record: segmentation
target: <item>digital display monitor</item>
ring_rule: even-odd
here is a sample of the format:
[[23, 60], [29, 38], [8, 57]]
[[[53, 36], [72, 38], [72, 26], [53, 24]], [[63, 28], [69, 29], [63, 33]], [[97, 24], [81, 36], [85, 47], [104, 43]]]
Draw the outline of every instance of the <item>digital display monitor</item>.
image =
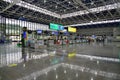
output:
[[52, 34], [57, 35], [58, 35], [58, 32], [54, 31], [53, 30]]
[[64, 35], [69, 35], [69, 33], [68, 32], [64, 32]]
[[52, 34], [55, 34], [55, 32], [52, 32]]
[[41, 34], [42, 32], [42, 30], [37, 30], [37, 34]]

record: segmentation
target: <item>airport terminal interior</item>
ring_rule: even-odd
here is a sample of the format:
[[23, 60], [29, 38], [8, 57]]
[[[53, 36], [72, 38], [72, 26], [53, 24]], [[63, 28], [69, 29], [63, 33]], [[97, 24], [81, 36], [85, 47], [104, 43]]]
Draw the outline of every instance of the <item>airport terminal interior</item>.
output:
[[120, 0], [0, 0], [0, 80], [120, 80]]

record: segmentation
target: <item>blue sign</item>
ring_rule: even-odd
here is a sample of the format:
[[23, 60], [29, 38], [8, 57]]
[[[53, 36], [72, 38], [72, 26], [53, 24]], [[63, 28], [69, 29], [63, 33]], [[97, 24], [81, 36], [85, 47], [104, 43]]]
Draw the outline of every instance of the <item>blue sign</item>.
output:
[[59, 25], [59, 30], [64, 30], [64, 26]]
[[53, 30], [52, 34], [57, 35], [58, 35], [58, 32], [54, 31]]
[[69, 35], [69, 33], [68, 32], [64, 32], [64, 35]]
[[41, 34], [42, 32], [42, 30], [37, 30], [37, 34]]

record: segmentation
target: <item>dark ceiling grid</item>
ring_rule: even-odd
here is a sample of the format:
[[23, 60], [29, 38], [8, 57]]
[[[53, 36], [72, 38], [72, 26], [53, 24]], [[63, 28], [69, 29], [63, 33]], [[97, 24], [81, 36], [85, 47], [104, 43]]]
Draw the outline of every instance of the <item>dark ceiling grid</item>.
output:
[[113, 2], [117, 4], [117, 9], [116, 9], [119, 14], [120, 17], [120, 8], [118, 8], [119, 4], [118, 4], [120, 1], [120, 0], [112, 0]]
[[[87, 15], [92, 22], [94, 20], [90, 17], [92, 16], [89, 16], [87, 13]], [[76, 5], [79, 6], [81, 6], [84, 10], [84, 7], [79, 4]], [[83, 5], [85, 5], [84, 3]], [[76, 8], [75, 6], [74, 8]], [[70, 9], [72, 10], [74, 9]], [[74, 2], [74, 4], [75, 4], [75, 3]], [[86, 5], [86, 7], [87, 7], [87, 6]], [[73, 11], [73, 12], [74, 12], [75, 11]], [[93, 13], [93, 15], [94, 15], [94, 14]], [[96, 16], [95, 15], [95, 17], [96, 17]]]
[[[54, 11], [58, 13], [64, 14], [68, 13], [75, 12], [79, 10], [84, 10], [80, 7], [82, 6], [80, 4], [79, 6], [72, 2], [72, 0], [53, 0], [55, 1], [51, 0], [46, 0], [46, 3], [43, 3], [43, 0], [23, 0], [27, 2], [29, 1], [29, 3], [31, 2], [33, 4], [38, 6], [38, 7], [42, 7], [41, 6], [41, 4], [45, 4], [51, 2], [47, 7], [44, 5], [42, 5], [44, 8], [49, 10], [49, 6], [55, 4], [52, 9], [52, 11]], [[100, 20], [96, 20], [91, 13], [86, 15], [87, 14], [81, 15], [80, 14], [81, 18], [81, 19], [76, 16], [74, 17], [68, 18], [66, 24], [73, 23], [73, 24], [76, 23], [85, 23], [91, 21], [99, 21], [104, 19], [105, 20], [113, 20], [113, 18], [115, 19], [119, 19], [120, 17], [120, 11], [119, 9], [115, 9], [115, 12], [112, 12], [112, 10], [107, 10], [102, 12], [94, 13], [99, 19], [100, 17]], [[25, 16], [29, 15], [27, 16], [33, 16], [30, 18], [28, 19], [32, 19], [32, 17], [35, 17], [35, 18], [34, 20], [38, 22], [39, 20], [39, 22], [44, 21], [47, 23], [49, 23], [46, 21], [53, 22], [62, 23], [65, 21], [62, 21], [63, 19], [62, 20], [60, 19], [57, 18], [57, 19], [50, 16], [43, 14], [41, 17], [41, 13], [34, 11], [33, 10], [29, 11], [29, 9], [21, 9], [21, 7], [14, 7], [17, 5], [15, 5], [6, 11], [9, 13], [7, 14], [14, 15], [14, 13], [18, 13], [12, 18], [15, 18], [23, 15]], [[106, 5], [115, 3], [120, 2], [119, 0], [82, 0], [83, 1], [85, 6], [89, 8], [90, 8], [94, 7], [93, 8], [97, 6], [99, 6], [99, 4], [96, 3], [100, 3], [100, 7], [101, 6], [105, 6]], [[1, 8], [3, 9], [7, 7], [9, 3], [2, 1], [0, 1], [1, 4], [2, 2], [2, 5], [0, 5], [0, 9]], [[69, 5], [67, 6], [66, 4], [62, 4], [66, 2], [69, 3], [69, 1], [71, 1], [70, 6]], [[101, 3], [101, 1], [104, 1], [105, 3], [106, 4]], [[36, 19], [36, 16], [38, 18], [40, 18], [40, 20]], [[108, 11], [110, 11], [106, 13], [108, 14], [103, 13], [107, 11]], [[55, 7], [57, 4], [57, 10]], [[60, 9], [59, 10], [59, 6], [62, 8]], [[64, 6], [66, 6], [64, 7], [62, 7], [60, 5]], [[65, 9], [61, 11], [60, 10], [62, 9]], [[98, 17], [98, 13], [100, 13], [99, 15]], [[92, 5], [89, 4], [93, 3], [92, 4]], [[42, 17], [44, 19], [41, 19]], [[34, 15], [32, 14], [35, 13]], [[112, 15], [113, 17], [110, 16]], [[76, 7], [77, 5], [77, 9]], [[106, 14], [106, 18], [105, 16]], [[35, 2], [32, 2], [33, 1]], [[39, 3], [39, 6], [38, 5]], [[66, 8], [65, 7], [66, 7], [68, 7]], [[31, 12], [33, 13], [30, 13]]]
[[100, 17], [99, 18], [99, 20], [103, 20], [106, 19], [105, 14], [104, 16], [102, 12], [98, 12], [100, 13], [96, 13], [96, 16]]
[[20, 7], [19, 5], [13, 12], [16, 13], [16, 10], [17, 12], [20, 8]]
[[17, 8], [19, 7], [15, 5], [12, 6], [12, 7], [7, 10], [9, 11], [13, 11]]
[[69, 24], [69, 22], [68, 18], [65, 18], [64, 21], [65, 24]]
[[62, 20], [62, 22], [65, 26], [66, 25], [70, 22], [67, 21], [70, 21], [66, 18]]
[[9, 7], [9, 3], [2, 1], [0, 1], [0, 11], [1, 11], [7, 7], [8, 5]]
[[75, 22], [74, 24], [77, 23], [81, 22], [82, 18], [80, 18], [77, 16], [72, 17], [74, 18]]
[[[93, 15], [94, 15], [94, 16], [97, 20], [98, 18], [95, 14], [90, 11], [88, 6], [86, 6], [86, 4], [82, 2], [80, 2], [79, 5], [80, 5], [86, 10]], [[88, 16], [91, 20], [92, 21], [94, 21], [94, 19], [93, 19], [88, 15], [90, 14], [87, 14]], [[91, 3], [93, 1], [89, 0], [87, 0]]]
[[[75, 15], [76, 19], [78, 18], [78, 20], [75, 21], [79, 23], [89, 22], [89, 20], [84, 17], [83, 19], [83, 16], [76, 16]], [[74, 24], [75, 24], [75, 23], [74, 22]]]
[[114, 10], [110, 10], [111, 14], [115, 17], [116, 17], [120, 16], [120, 15], [116, 9], [112, 9]]
[[[87, 5], [87, 4], [92, 4], [90, 3], [94, 1], [91, 0], [82, 0], [79, 4], [80, 5], [86, 10], [93, 15], [94, 15], [94, 16], [96, 19], [97, 21], [98, 17], [94, 14], [96, 13], [92, 13], [89, 9], [91, 8], [88, 6]], [[93, 20], [95, 19], [91, 20], [91, 21], [95, 21]], [[86, 5], [86, 1], [87, 1], [87, 3]], [[90, 18], [89, 15], [88, 17]], [[91, 19], [92, 19], [92, 18], [91, 17]]]
[[[51, 21], [45, 18], [43, 17], [45, 16], [39, 17], [35, 16], [31, 16], [30, 14], [28, 15], [24, 15], [24, 17], [29, 19], [33, 19], [37, 21], [38, 21], [38, 19], [42, 21], [43, 22], [44, 20], [47, 24], [48, 23]], [[16, 13], [16, 15], [21, 16], [23, 16], [19, 13]], [[18, 18], [19, 18], [19, 17], [18, 16]]]
[[77, 20], [75, 17], [71, 17], [73, 18], [69, 18], [72, 20], [71, 24], [76, 24]]
[[[101, 12], [97, 12], [100, 13], [98, 16], [97, 13], [94, 13], [98, 17], [97, 20], [100, 20], [101, 17], [99, 17], [99, 15], [102, 15], [102, 17], [105, 17]], [[98, 7], [97, 4], [96, 5], [94, 0], [89, 0], [94, 3], [92, 5], [97, 8]], [[97, 0], [96, 0], [97, 1]], [[98, 1], [99, 1], [99, 0]], [[99, 9], [98, 9], [99, 10]]]
[[[31, 15], [32, 17], [34, 15], [36, 11], [32, 10], [29, 12]], [[31, 2], [32, 4], [34, 0], [31, 0]], [[26, 12], [30, 9], [26, 10], [27, 11], [23, 13], [26, 14]], [[37, 1], [36, 3], [38, 3]], [[39, 12], [38, 13], [39, 15]]]
[[[58, 14], [65, 14], [67, 10], [70, 13], [72, 12], [70, 10], [72, 10], [73, 6], [71, 5], [71, 3], [67, 2], [66, 0], [62, 2], [59, 3], [59, 2], [56, 2], [54, 1], [56, 4], [59, 4], [59, 5], [57, 5], [59, 7], [60, 4], [62, 8], [61, 10], [60, 9]], [[53, 1], [53, 0], [52, 0]], [[61, 13], [60, 13], [61, 12]]]
[[[114, 18], [114, 17], [108, 9], [109, 8], [105, 7], [107, 10], [107, 11], [112, 18]], [[104, 0], [100, 0], [103, 2], [104, 6], [107, 5], [108, 2], [105, 2]], [[110, 0], [110, 1], [111, 1], [112, 0]]]
[[79, 15], [82, 17], [79, 19], [82, 19], [86, 22], [88, 22], [88, 18], [87, 20], [83, 15]]
[[72, 23], [73, 22], [69, 19], [71, 18], [66, 18], [67, 24], [67, 25]]
[[[108, 12], [109, 11], [102, 11], [102, 13], [105, 17], [105, 20], [108, 20], [112, 18]], [[102, 19], [103, 19], [103, 18], [102, 17]]]
[[[85, 22], [89, 22], [89, 19], [86, 19], [85, 16], [79, 15], [80, 16], [75, 16], [76, 20], [75, 18], [74, 20], [79, 23]], [[70, 22], [72, 23], [70, 24], [76, 24], [74, 23]], [[70, 17], [73, 18], [75, 17]], [[87, 18], [88, 18], [88, 17], [87, 16]], [[65, 19], [66, 19], [66, 18], [65, 17]], [[69, 20], [69, 19], [68, 18], [68, 20]], [[78, 19], [78, 20], [77, 21], [77, 19]], [[80, 21], [82, 22], [79, 22]], [[69, 24], [68, 23], [68, 25], [69, 25]]]

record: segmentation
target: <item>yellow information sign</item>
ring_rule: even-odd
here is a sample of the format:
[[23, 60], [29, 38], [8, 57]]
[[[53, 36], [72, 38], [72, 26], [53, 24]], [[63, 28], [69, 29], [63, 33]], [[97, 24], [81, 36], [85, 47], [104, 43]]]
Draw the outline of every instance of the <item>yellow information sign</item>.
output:
[[68, 32], [76, 32], [76, 28], [70, 27], [68, 27]]

